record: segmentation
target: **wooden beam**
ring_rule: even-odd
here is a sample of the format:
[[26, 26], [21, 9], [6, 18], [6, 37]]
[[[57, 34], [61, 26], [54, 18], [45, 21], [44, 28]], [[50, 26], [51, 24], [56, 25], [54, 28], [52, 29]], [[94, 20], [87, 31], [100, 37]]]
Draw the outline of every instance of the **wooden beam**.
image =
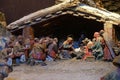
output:
[[24, 16], [24, 17], [12, 23], [7, 26], [8, 29], [13, 29], [15, 25], [19, 25], [24, 24], [24, 22], [30, 21], [34, 19], [38, 19], [36, 18], [41, 17], [48, 15], [49, 14], [56, 13], [57, 11], [61, 11], [68, 8], [74, 6], [76, 6], [80, 3], [75, 0], [65, 0], [65, 1], [57, 5], [54, 5], [54, 6], [43, 9], [30, 14], [28, 16]]

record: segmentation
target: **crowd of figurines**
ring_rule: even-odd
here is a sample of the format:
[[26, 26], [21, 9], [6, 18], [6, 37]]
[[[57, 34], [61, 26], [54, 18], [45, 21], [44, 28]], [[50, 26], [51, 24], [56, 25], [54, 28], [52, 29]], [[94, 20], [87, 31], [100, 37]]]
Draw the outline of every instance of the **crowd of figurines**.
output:
[[[57, 39], [59, 38], [52, 38], [47, 36], [45, 37], [38, 38], [34, 38], [30, 36], [29, 36], [26, 38], [20, 35], [16, 37], [17, 36], [12, 35], [8, 37], [10, 38], [5, 38], [1, 36], [0, 39], [0, 59], [4, 60], [3, 61], [3, 63], [0, 63], [0, 67], [1, 66], [7, 65], [10, 69], [12, 72], [12, 68], [13, 64], [17, 66], [18, 66], [22, 63], [26, 63], [28, 65], [35, 66], [33, 65], [39, 64], [43, 66], [47, 66], [46, 61], [54, 61], [62, 59], [68, 60], [73, 58], [85, 60], [87, 59], [87, 57], [93, 56], [95, 60], [99, 60], [112, 61], [113, 59], [113, 58], [103, 37], [104, 30], [100, 30], [100, 32], [95, 32], [93, 36], [93, 39], [91, 40], [85, 37], [84, 34], [81, 34], [81, 36], [78, 41], [74, 41], [74, 40], [72, 37], [68, 36], [66, 40], [61, 42]], [[116, 52], [117, 57], [118, 56], [120, 52], [119, 46], [120, 48], [120, 43], [119, 43], [116, 48], [118, 48]], [[1, 72], [1, 75], [6, 76], [6, 75]]]
[[[47, 61], [45, 60], [51, 61], [55, 61], [57, 59], [70, 59], [75, 57], [76, 59], [80, 59], [87, 60], [85, 59], [89, 56], [94, 56], [95, 58], [95, 60], [106, 60], [111, 61], [113, 58], [106, 44], [102, 35], [105, 32], [102, 30], [99, 32], [95, 32], [93, 36], [95, 37], [91, 40], [85, 37], [84, 34], [81, 34], [81, 36], [77, 42], [71, 37], [68, 36], [66, 40], [58, 43], [58, 38], [44, 37], [38, 38], [34, 38], [30, 36], [26, 38], [20, 35], [16, 37], [12, 35], [7, 39], [1, 37], [0, 50], [0, 55], [1, 59], [5, 59], [6, 60], [8, 65], [12, 65], [13, 63], [13, 61], [16, 65], [20, 65], [20, 63], [28, 62], [26, 63], [33, 65], [35, 64], [33, 63], [39, 62], [41, 63]], [[46, 63], [42, 64], [45, 65], [45, 64]], [[119, 56], [119, 51], [118, 54]]]

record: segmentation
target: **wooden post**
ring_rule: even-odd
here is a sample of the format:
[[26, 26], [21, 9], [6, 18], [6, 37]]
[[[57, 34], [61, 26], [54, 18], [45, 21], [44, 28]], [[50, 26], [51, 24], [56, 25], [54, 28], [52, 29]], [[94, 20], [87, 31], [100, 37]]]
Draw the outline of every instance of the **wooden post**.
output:
[[26, 39], [27, 38], [31, 36], [33, 39], [34, 37], [34, 31], [32, 27], [30, 26], [26, 27], [23, 29], [23, 35]]
[[105, 42], [106, 42], [107, 46], [108, 47], [111, 54], [114, 59], [115, 55], [112, 48], [114, 44], [114, 40], [113, 39], [114, 37], [112, 36], [115, 36], [113, 29], [114, 31], [113, 26], [113, 24], [111, 22], [107, 21], [104, 23], [104, 29], [105, 33], [103, 34]]
[[111, 44], [113, 44], [114, 40], [113, 42], [114, 31], [113, 33], [114, 28], [113, 30], [113, 24], [107, 21], [108, 22], [104, 23], [104, 32], [105, 30], [104, 36], [105, 40], [109, 42]]
[[[34, 31], [32, 27], [30, 26], [28, 26], [24, 28], [23, 31], [23, 37], [25, 38], [25, 42], [26, 44], [26, 39], [30, 38], [28, 39], [34, 39]], [[24, 54], [25, 52], [26, 59], [30, 58], [29, 57], [29, 52], [30, 48], [26, 48]]]
[[113, 40], [115, 44], [118, 42], [117, 35], [115, 31], [116, 31], [115, 27], [117, 26], [113, 25]]

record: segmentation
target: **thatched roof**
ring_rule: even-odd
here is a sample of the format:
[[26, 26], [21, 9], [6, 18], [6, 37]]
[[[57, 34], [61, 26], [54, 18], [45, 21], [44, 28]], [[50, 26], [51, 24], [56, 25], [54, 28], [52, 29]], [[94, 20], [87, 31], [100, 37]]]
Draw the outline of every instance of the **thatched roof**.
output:
[[57, 17], [61, 15], [63, 15], [70, 14], [74, 16], [79, 16], [77, 17], [82, 16], [84, 18], [91, 19], [95, 20], [99, 22], [104, 22], [108, 21], [116, 25], [120, 24], [120, 15], [106, 10], [104, 9], [100, 9], [93, 7], [83, 4], [76, 0], [65, 0], [65, 1], [59, 4], [55, 5], [51, 7], [46, 8], [35, 12], [23, 17], [16, 21], [11, 23], [7, 26], [7, 29], [13, 30], [14, 29], [19, 29], [23, 28], [28, 25], [33, 25], [47, 20], [52, 18]]

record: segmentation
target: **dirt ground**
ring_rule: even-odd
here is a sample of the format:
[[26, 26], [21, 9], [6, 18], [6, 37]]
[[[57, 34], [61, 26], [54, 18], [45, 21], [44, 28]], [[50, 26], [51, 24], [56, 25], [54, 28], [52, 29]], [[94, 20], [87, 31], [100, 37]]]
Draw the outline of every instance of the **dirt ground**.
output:
[[14, 71], [10, 73], [8, 77], [4, 80], [100, 80], [100, 76], [101, 77], [110, 71], [114, 68], [115, 68], [112, 64], [111, 62], [107, 62], [99, 61], [90, 62], [78, 60], [71, 59], [73, 60], [62, 60], [54, 62], [46, 62], [47, 64], [47, 66], [36, 65], [34, 66], [29, 66], [25, 64], [21, 64], [20, 66], [16, 66], [14, 67]]

